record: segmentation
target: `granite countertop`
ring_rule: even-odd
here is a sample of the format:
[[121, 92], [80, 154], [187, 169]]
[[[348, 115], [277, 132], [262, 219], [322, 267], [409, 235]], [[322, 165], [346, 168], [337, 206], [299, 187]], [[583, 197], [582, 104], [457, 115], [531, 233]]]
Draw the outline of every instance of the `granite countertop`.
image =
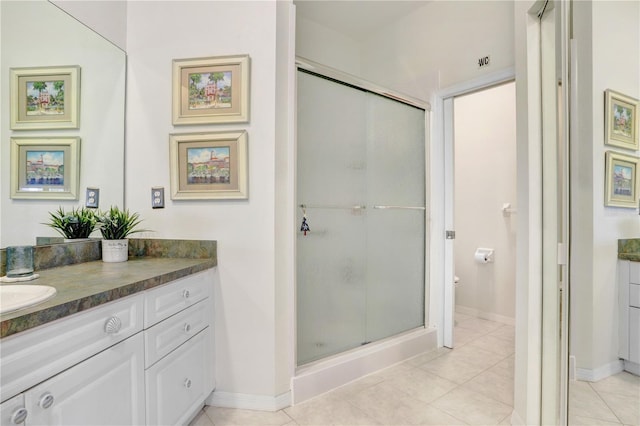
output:
[[119, 263], [106, 263], [99, 260], [93, 260], [77, 263], [61, 258], [62, 266], [52, 266], [48, 269], [35, 271], [41, 276], [36, 280], [23, 284], [48, 285], [57, 288], [57, 294], [52, 298], [31, 307], [0, 315], [0, 339], [55, 320], [125, 297], [210, 268], [217, 265], [217, 246], [215, 241], [172, 240], [140, 240], [130, 240], [129, 261]]
[[640, 238], [633, 239], [618, 239], [618, 259], [631, 261], [640, 262]]

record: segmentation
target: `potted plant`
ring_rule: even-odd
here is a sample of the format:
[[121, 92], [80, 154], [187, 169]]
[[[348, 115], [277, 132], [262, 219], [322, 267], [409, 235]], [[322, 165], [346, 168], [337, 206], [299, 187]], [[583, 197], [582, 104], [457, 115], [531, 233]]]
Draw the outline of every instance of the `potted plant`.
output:
[[102, 244], [102, 258], [104, 262], [120, 262], [127, 261], [128, 257], [128, 236], [134, 233], [143, 232], [147, 230], [137, 228], [141, 221], [138, 213], [131, 213], [128, 209], [122, 210], [117, 207], [112, 206], [109, 211], [98, 215], [98, 227], [103, 237]]
[[62, 235], [66, 239], [70, 240], [85, 239], [89, 238], [89, 235], [93, 232], [97, 225], [98, 220], [93, 210], [84, 207], [78, 208], [72, 208], [70, 212], [65, 212], [63, 208], [59, 207], [55, 212], [49, 212], [50, 217], [50, 221], [44, 224], [54, 229]]

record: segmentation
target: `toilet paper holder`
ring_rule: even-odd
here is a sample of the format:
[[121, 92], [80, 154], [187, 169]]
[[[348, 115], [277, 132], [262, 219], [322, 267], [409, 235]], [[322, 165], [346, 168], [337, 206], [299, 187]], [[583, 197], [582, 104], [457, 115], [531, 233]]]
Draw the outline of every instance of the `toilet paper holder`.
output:
[[494, 249], [490, 248], [477, 248], [474, 255], [475, 261], [482, 264], [488, 263], [492, 263], [494, 260]]

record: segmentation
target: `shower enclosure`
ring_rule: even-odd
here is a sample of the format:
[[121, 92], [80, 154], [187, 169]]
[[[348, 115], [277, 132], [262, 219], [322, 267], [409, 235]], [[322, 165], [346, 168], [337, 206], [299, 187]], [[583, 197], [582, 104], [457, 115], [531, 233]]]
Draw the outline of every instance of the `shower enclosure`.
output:
[[311, 71], [299, 67], [297, 78], [297, 181], [298, 229], [303, 222], [309, 227], [309, 232], [299, 231], [297, 239], [297, 365], [302, 365], [425, 325], [425, 110], [418, 105], [404, 102]]

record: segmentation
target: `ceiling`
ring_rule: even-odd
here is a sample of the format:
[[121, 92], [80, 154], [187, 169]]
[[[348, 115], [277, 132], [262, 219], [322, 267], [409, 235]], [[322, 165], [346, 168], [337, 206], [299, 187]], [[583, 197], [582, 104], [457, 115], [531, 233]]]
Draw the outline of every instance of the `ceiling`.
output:
[[297, 16], [316, 22], [357, 40], [362, 40], [373, 31], [410, 13], [426, 4], [428, 0], [417, 0], [413, 1], [399, 0], [374, 1], [364, 0], [294, 0]]

